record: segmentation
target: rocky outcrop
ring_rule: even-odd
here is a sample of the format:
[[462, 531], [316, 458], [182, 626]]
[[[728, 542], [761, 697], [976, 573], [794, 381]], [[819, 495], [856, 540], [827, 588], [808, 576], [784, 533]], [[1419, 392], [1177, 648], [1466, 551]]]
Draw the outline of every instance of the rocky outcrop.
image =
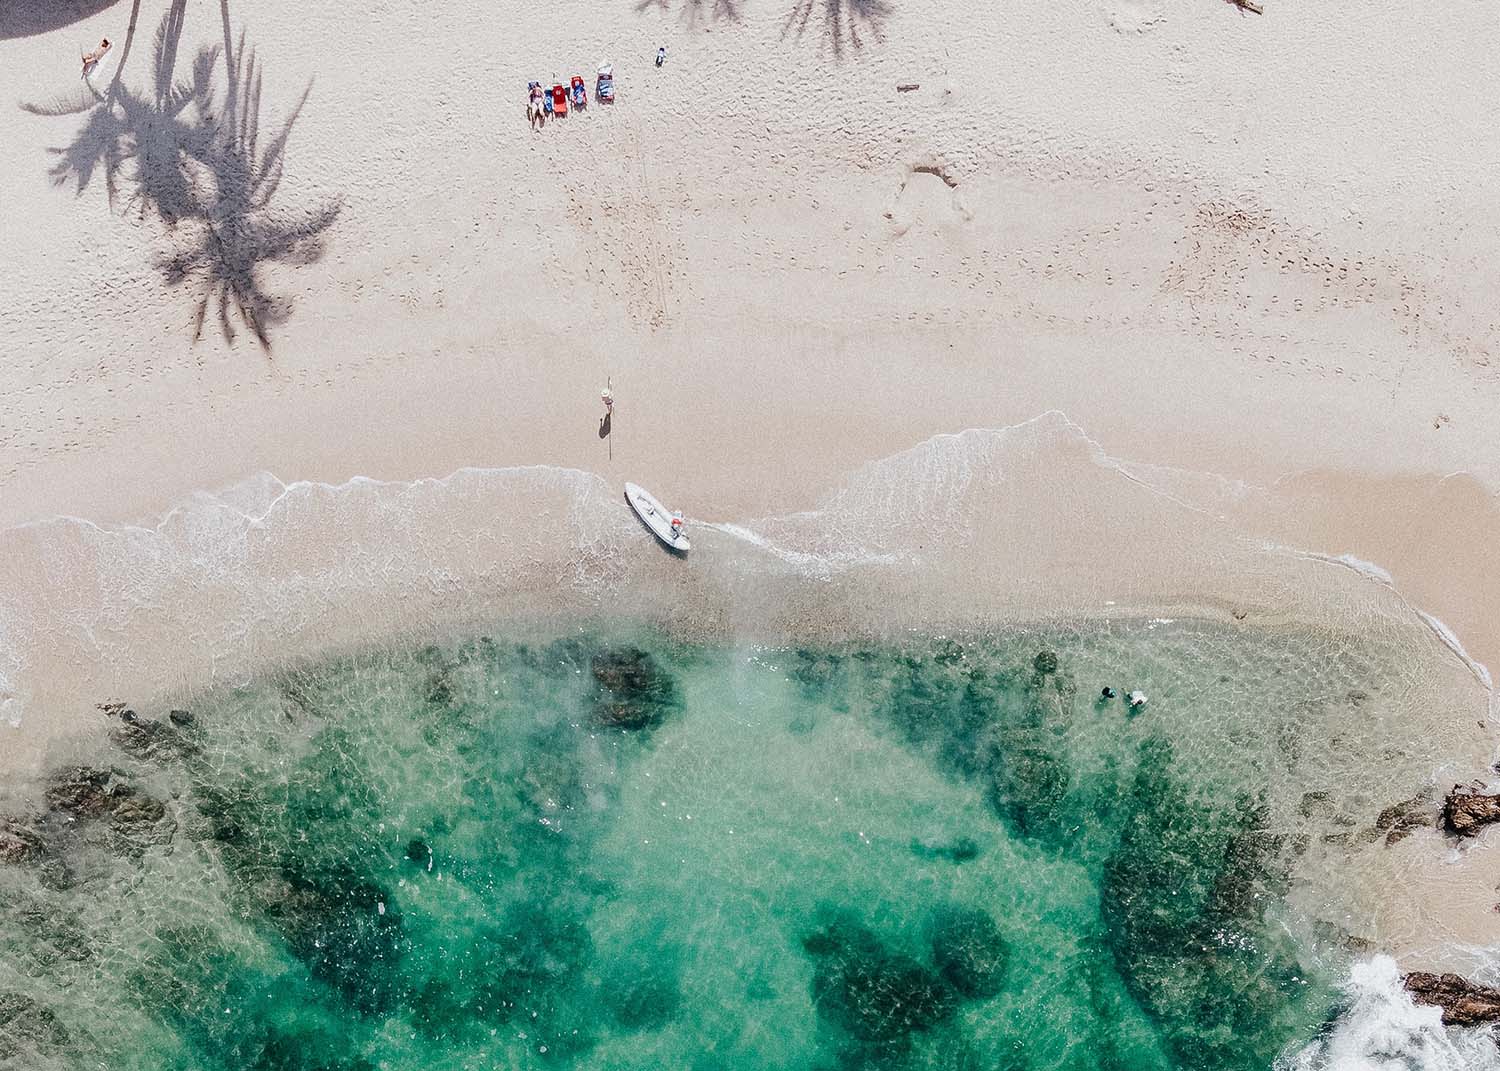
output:
[[1473, 789], [1456, 786], [1445, 801], [1442, 814], [1443, 827], [1449, 832], [1461, 837], [1472, 837], [1488, 825], [1500, 821], [1500, 794], [1485, 794]]
[[80, 766], [63, 769], [52, 778], [45, 792], [45, 799], [49, 810], [61, 812], [75, 818], [92, 818], [104, 816], [112, 812], [119, 801], [134, 794], [133, 790], [112, 771]]
[[[162, 802], [138, 791], [118, 771], [79, 766], [60, 770], [50, 781], [44, 795], [49, 810], [72, 821], [95, 820], [105, 831], [105, 843], [111, 851], [138, 858], [148, 847], [169, 842], [175, 830], [175, 822], [170, 819]], [[70, 834], [84, 835], [84, 826], [65, 825]]]
[[1384, 834], [1386, 846], [1391, 846], [1420, 828], [1429, 828], [1434, 824], [1430, 804], [1426, 798], [1419, 796], [1387, 807], [1377, 817], [1375, 828], [1376, 834]]
[[29, 1061], [39, 1055], [50, 1054], [69, 1042], [69, 1035], [52, 1010], [30, 996], [20, 992], [0, 991], [0, 1061], [5, 1061], [5, 1066], [24, 1066], [19, 1062], [13, 1065], [8, 1061], [18, 1057], [29, 1057], [26, 1066], [33, 1066]]
[[157, 720], [135, 717], [130, 719], [122, 719], [122, 724], [111, 733], [111, 739], [127, 754], [145, 761], [165, 761], [179, 759], [195, 752], [198, 747], [173, 724]]
[[1413, 972], [1405, 976], [1404, 982], [1407, 990], [1418, 1003], [1436, 1006], [1442, 1009], [1442, 1019], [1445, 1024], [1459, 1026], [1477, 1026], [1500, 1022], [1500, 990], [1474, 984], [1455, 974], [1447, 973], [1441, 975], [1423, 972]]
[[0, 816], [0, 864], [24, 864], [39, 861], [45, 853], [44, 843], [39, 833], [23, 820]]

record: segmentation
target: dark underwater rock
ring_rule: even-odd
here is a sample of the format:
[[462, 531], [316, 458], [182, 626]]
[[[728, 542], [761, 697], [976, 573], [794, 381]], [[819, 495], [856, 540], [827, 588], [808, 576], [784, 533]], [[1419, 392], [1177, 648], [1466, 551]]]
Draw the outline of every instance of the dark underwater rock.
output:
[[954, 993], [937, 973], [911, 958], [888, 950], [874, 933], [846, 916], [835, 917], [803, 940], [803, 947], [816, 962], [811, 994], [820, 1015], [834, 1023], [863, 1046], [885, 1054], [901, 1053], [909, 1046], [913, 1034], [928, 1030], [953, 1016], [958, 1004]]
[[112, 816], [116, 825], [127, 832], [144, 834], [165, 816], [165, 807], [163, 803], [148, 796], [132, 794], [119, 799], [113, 809]]
[[1275, 1062], [1280, 1038], [1300, 1028], [1307, 991], [1297, 949], [1286, 935], [1265, 924], [1264, 916], [1287, 874], [1280, 836], [1266, 828], [1266, 808], [1249, 796], [1231, 801], [1197, 791], [1191, 779], [1175, 772], [1172, 746], [1164, 739], [1144, 740], [1126, 805], [1129, 812], [1117, 847], [1105, 864], [1100, 892], [1105, 944], [1127, 989], [1156, 1022], [1177, 1066], [1207, 1069], [1269, 1067]]
[[282, 1026], [272, 1024], [264, 1027], [260, 1036], [241, 1043], [243, 1047], [253, 1050], [254, 1054], [245, 1066], [256, 1071], [377, 1071], [375, 1064], [363, 1057], [344, 1058], [337, 1054], [339, 1041], [322, 1030]]
[[999, 993], [1009, 961], [1010, 949], [993, 918], [987, 912], [974, 908], [956, 905], [940, 909], [933, 918], [929, 932], [934, 964], [944, 980], [967, 999], [987, 999]]
[[169, 711], [168, 718], [171, 724], [179, 728], [184, 729], [195, 727], [196, 720], [190, 711], [179, 709], [173, 709]]
[[961, 836], [949, 842], [943, 843], [929, 843], [914, 839], [911, 843], [911, 851], [920, 858], [941, 859], [957, 864], [973, 860], [979, 857], [981, 853], [980, 845], [970, 838]]
[[454, 950], [463, 970], [452, 972], [418, 996], [426, 1017], [436, 1019], [432, 1012], [445, 1007], [456, 1010], [456, 1019], [487, 1023], [527, 1022], [534, 1037], [568, 1035], [581, 1045], [590, 1043], [583, 1031], [573, 1030], [566, 998], [582, 981], [594, 961], [594, 946], [584, 918], [573, 911], [556, 903], [528, 902], [512, 905], [499, 923], [486, 925]]
[[1013, 746], [1002, 746], [997, 753], [989, 794], [990, 802], [1000, 816], [1009, 820], [1022, 836], [1035, 836], [1045, 833], [1055, 824], [1052, 820], [1066, 798], [1070, 783], [1070, 773], [1063, 760], [1045, 748], [1031, 743], [1019, 743]]
[[408, 945], [403, 929], [401, 917], [389, 893], [376, 883], [350, 871], [316, 876], [288, 875], [285, 898], [273, 906], [273, 921], [299, 960], [306, 964], [312, 975], [336, 989], [349, 1007], [368, 1016], [388, 1011], [396, 1003], [395, 974]]
[[1051, 675], [1057, 672], [1060, 664], [1058, 655], [1053, 651], [1044, 649], [1036, 655], [1033, 661], [1033, 666], [1036, 672], [1041, 675]]
[[1419, 796], [1387, 807], [1380, 812], [1375, 824], [1375, 830], [1379, 833], [1384, 833], [1386, 846], [1391, 846], [1418, 829], [1435, 825], [1430, 803], [1426, 798]]
[[7, 1060], [29, 1053], [49, 1053], [67, 1044], [70, 1039], [69, 1033], [57, 1019], [53, 1011], [26, 994], [10, 991], [0, 991], [0, 1060]]
[[451, 707], [456, 701], [456, 688], [450, 676], [450, 670], [446, 667], [441, 667], [428, 675], [424, 691], [425, 702], [434, 707]]
[[1417, 1002], [1442, 1008], [1442, 1019], [1445, 1024], [1459, 1026], [1476, 1026], [1500, 1022], [1500, 990], [1471, 983], [1458, 975], [1449, 973], [1435, 974], [1424, 972], [1413, 972], [1406, 975], [1404, 981], [1407, 990]]
[[234, 848], [241, 848], [247, 843], [258, 801], [249, 793], [232, 786], [200, 784], [195, 794], [197, 811], [207, 820], [211, 838], [218, 843]]
[[658, 725], [681, 706], [676, 683], [649, 653], [633, 647], [606, 649], [593, 655], [590, 666], [597, 685], [592, 720], [603, 726], [625, 730], [638, 730]]
[[9, 906], [22, 923], [26, 942], [23, 954], [33, 967], [46, 972], [63, 963], [81, 963], [93, 960], [95, 953], [88, 937], [75, 921], [76, 915], [39, 898], [24, 897]]
[[848, 672], [843, 655], [814, 649], [799, 648], [792, 653], [789, 675], [796, 681], [803, 696], [811, 701], [827, 697], [832, 700], [836, 708], [845, 708], [847, 704], [839, 693], [848, 684]]
[[164, 761], [180, 759], [196, 752], [197, 746], [180, 732], [174, 725], [156, 720], [136, 717], [127, 720], [122, 718], [122, 724], [110, 734], [113, 742], [130, 756], [145, 761]]
[[[175, 822], [169, 819], [163, 803], [137, 790], [116, 771], [80, 766], [65, 769], [54, 775], [43, 795], [50, 810], [74, 820], [96, 820], [104, 825], [103, 841], [112, 852], [138, 858], [149, 846], [169, 843], [175, 832]], [[63, 826], [69, 835], [75, 831], [91, 837], [99, 834], [86, 834], [83, 827]]]
[[62, 812], [76, 818], [91, 818], [104, 816], [114, 809], [119, 799], [132, 795], [134, 790], [112, 771], [80, 766], [65, 769], [54, 775], [45, 792], [45, 799], [49, 810]]
[[15, 865], [39, 862], [45, 854], [45, 845], [40, 834], [22, 819], [5, 817], [0, 819], [0, 863]]
[[677, 1016], [682, 998], [677, 972], [674, 965], [660, 963], [655, 960], [631, 959], [615, 967], [605, 985], [603, 997], [617, 1023], [628, 1030], [651, 1030], [663, 1028]]
[[463, 1008], [462, 1021], [522, 1024], [533, 1045], [546, 1045], [549, 1060], [562, 1061], [592, 1048], [598, 1010], [585, 979], [592, 973], [595, 949], [584, 917], [555, 900], [513, 904], [499, 924], [484, 928], [467, 950], [463, 990], [446, 998]]
[[1500, 821], [1500, 794], [1484, 794], [1472, 789], [1456, 786], [1445, 801], [1442, 813], [1443, 826], [1449, 832], [1461, 837], [1471, 837], [1477, 835], [1485, 826]]

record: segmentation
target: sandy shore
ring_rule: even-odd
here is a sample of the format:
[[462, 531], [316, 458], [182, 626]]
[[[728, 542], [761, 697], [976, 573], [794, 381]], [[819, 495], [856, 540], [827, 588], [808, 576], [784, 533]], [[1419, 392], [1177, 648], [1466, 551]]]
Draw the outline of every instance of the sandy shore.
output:
[[[104, 520], [140, 517], [263, 468], [285, 479], [408, 478], [474, 465], [561, 464], [668, 487], [702, 516], [745, 516], [809, 502], [855, 465], [946, 430], [1013, 423], [1060, 408], [1118, 457], [1222, 473], [1283, 491], [1294, 510], [1266, 527], [1278, 537], [1383, 562], [1489, 657], [1497, 657], [1495, 555], [1500, 331], [1488, 307], [1496, 276], [1490, 186], [1500, 146], [1479, 134], [1488, 99], [1481, 14], [1384, 4], [1353, 19], [1334, 3], [1273, 6], [1259, 19], [1220, 3], [1084, 2], [978, 15], [934, 0], [805, 5], [680, 0], [506, 18], [487, 5], [458, 4], [437, 21], [417, 13], [119, 1], [68, 27], [0, 41], [0, 98], [50, 111], [91, 101], [77, 72], [79, 47], [110, 35], [116, 53], [90, 81], [108, 104], [50, 118], [15, 106], [2, 111], [7, 297], [0, 316], [0, 523], [63, 513]], [[590, 75], [601, 58], [616, 62], [620, 101], [530, 132], [522, 114], [525, 81]], [[239, 133], [217, 175], [179, 148], [232, 115]], [[612, 463], [596, 435], [597, 389], [611, 375], [619, 398]], [[1389, 76], [1418, 52], [1448, 58], [1418, 78]], [[212, 94], [183, 103], [200, 54]], [[9, 15], [0, 35], [34, 30], [41, 16]]]

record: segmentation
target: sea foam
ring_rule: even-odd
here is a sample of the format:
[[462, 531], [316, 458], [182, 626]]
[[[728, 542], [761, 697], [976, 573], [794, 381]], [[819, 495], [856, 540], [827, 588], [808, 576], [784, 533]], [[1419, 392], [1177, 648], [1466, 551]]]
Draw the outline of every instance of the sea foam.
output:
[[1324, 1036], [1278, 1062], [1277, 1071], [1500, 1071], [1500, 1050], [1489, 1030], [1445, 1029], [1439, 1008], [1415, 1004], [1404, 988], [1396, 962], [1386, 955], [1353, 965], [1346, 986], [1348, 1005]]

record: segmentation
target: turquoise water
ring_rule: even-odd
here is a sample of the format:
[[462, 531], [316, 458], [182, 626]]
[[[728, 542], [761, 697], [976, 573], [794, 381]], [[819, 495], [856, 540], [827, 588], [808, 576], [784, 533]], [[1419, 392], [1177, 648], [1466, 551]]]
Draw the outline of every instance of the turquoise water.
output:
[[[1381, 654], [1291, 631], [1254, 637], [1215, 625], [1169, 622], [794, 649], [686, 645], [633, 629], [545, 640], [485, 638], [342, 657], [118, 718], [111, 754], [54, 774], [43, 809], [10, 823], [11, 866], [0, 866], [0, 1067], [331, 1071], [568, 1068], [1264, 1069], [1311, 1038], [1336, 1009], [1345, 956], [1288, 898], [1299, 865], [1371, 838], [1379, 807], [1401, 798], [1421, 757], [1391, 743], [1363, 778], [1330, 779], [1355, 728], [1388, 738], [1401, 679], [1381, 674]], [[1139, 714], [1096, 698], [1103, 683], [1152, 693]]]

